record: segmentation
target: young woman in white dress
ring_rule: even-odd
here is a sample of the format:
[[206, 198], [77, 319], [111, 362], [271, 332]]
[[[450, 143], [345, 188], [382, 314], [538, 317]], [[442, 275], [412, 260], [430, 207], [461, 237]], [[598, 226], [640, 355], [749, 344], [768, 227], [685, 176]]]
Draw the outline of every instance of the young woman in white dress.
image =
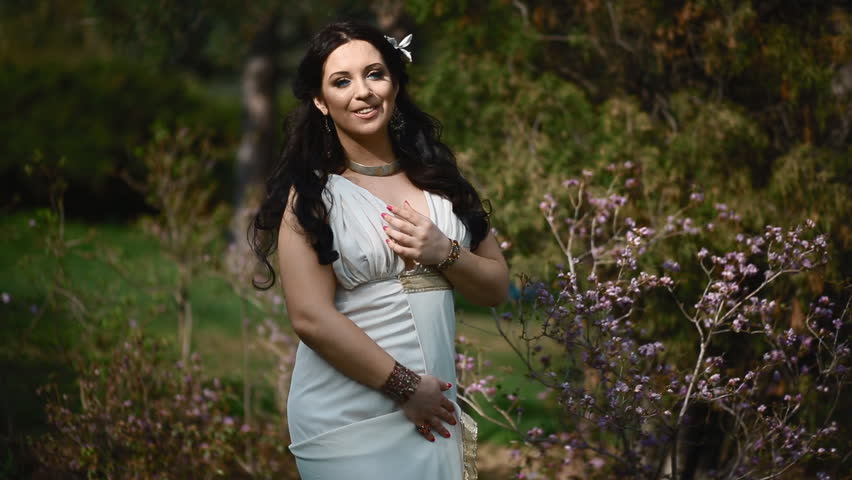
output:
[[460, 174], [451, 150], [440, 141], [440, 124], [413, 103], [406, 90], [405, 60], [411, 61], [410, 37], [399, 43], [370, 26], [344, 22], [329, 25], [314, 37], [298, 70], [292, 89], [300, 103], [292, 119], [283, 155], [267, 182], [267, 195], [249, 231], [252, 246], [270, 275], [258, 288], [271, 288], [277, 276], [268, 258], [276, 251], [289, 319], [300, 338], [288, 401], [288, 422], [298, 469], [303, 479], [463, 479], [464, 462], [459, 410], [455, 402], [455, 322], [453, 290], [477, 305], [497, 305], [505, 299], [509, 282], [507, 265], [489, 228], [488, 216], [476, 191]]

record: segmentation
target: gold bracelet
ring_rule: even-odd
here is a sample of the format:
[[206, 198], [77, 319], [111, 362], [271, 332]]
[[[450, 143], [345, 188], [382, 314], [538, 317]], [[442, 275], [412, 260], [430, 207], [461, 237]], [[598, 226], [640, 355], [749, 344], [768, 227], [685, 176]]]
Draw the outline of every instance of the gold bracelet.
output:
[[457, 261], [460, 256], [460, 246], [457, 240], [451, 239], [451, 251], [447, 257], [439, 263], [433, 266], [438, 270], [443, 270], [447, 268]]

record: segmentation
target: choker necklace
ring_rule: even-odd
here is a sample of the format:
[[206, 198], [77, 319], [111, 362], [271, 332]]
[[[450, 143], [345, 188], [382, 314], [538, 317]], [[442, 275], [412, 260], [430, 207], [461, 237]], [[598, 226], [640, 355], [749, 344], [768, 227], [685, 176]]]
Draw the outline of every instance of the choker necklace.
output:
[[356, 172], [364, 175], [373, 176], [389, 176], [395, 174], [401, 170], [400, 162], [397, 160], [391, 163], [379, 166], [367, 166], [348, 159], [346, 161], [347, 167]]

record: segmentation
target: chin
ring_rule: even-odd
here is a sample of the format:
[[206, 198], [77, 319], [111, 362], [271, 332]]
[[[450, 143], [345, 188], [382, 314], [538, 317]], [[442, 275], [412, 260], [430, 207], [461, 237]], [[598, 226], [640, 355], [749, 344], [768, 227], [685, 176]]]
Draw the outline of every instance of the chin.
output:
[[353, 138], [363, 138], [370, 137], [381, 134], [382, 132], [386, 132], [388, 127], [387, 124], [380, 124], [382, 125], [370, 126], [361, 126], [361, 128], [349, 130], [344, 131], [346, 134]]

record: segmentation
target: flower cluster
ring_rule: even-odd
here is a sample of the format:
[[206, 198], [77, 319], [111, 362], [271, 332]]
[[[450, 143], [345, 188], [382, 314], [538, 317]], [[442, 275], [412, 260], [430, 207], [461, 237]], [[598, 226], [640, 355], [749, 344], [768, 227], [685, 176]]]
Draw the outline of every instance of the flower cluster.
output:
[[[688, 434], [711, 418], [732, 436], [710, 461], [717, 467], [704, 473], [714, 478], [747, 478], [778, 474], [807, 459], [836, 455], [837, 446], [829, 444], [839, 429], [829, 413], [820, 424], [803, 419], [803, 410], [835, 400], [848, 379], [849, 346], [841, 331], [851, 315], [848, 306], [838, 310], [828, 296], [820, 296], [797, 328], [784, 322], [789, 309], [771, 288], [782, 277], [815, 270], [828, 261], [827, 241], [811, 221], [791, 229], [769, 226], [757, 234], [735, 233], [733, 247], [725, 251], [710, 244], [699, 248], [690, 261], [654, 261], [655, 253], [670, 238], [688, 236], [701, 240], [711, 233], [741, 231], [740, 216], [723, 203], [713, 205], [715, 218], [695, 221], [684, 213], [706, 201], [700, 191], [689, 194], [689, 204], [655, 224], [653, 217], [641, 223], [631, 197], [637, 186], [632, 163], [607, 168], [614, 177], [604, 189], [593, 187], [594, 172], [584, 172], [583, 178], [565, 180], [563, 195], [547, 194], [539, 206], [566, 259], [550, 282], [525, 281], [520, 291], [534, 293], [530, 300], [520, 299], [514, 312], [494, 316], [497, 327], [526, 363], [530, 375], [552, 393], [566, 419], [564, 430], [548, 433], [538, 427], [517, 432], [534, 455], [536, 468], [519, 467], [519, 479], [585, 469], [586, 478], [662, 478], [664, 470], [691, 474], [684, 460], [690, 454]], [[696, 347], [691, 353], [674, 355], [665, 339], [649, 335], [655, 315], [666, 302], [692, 330]], [[750, 345], [760, 356], [725, 355], [725, 344]], [[508, 334], [512, 324], [520, 331]], [[468, 366], [470, 356], [459, 365]]]

